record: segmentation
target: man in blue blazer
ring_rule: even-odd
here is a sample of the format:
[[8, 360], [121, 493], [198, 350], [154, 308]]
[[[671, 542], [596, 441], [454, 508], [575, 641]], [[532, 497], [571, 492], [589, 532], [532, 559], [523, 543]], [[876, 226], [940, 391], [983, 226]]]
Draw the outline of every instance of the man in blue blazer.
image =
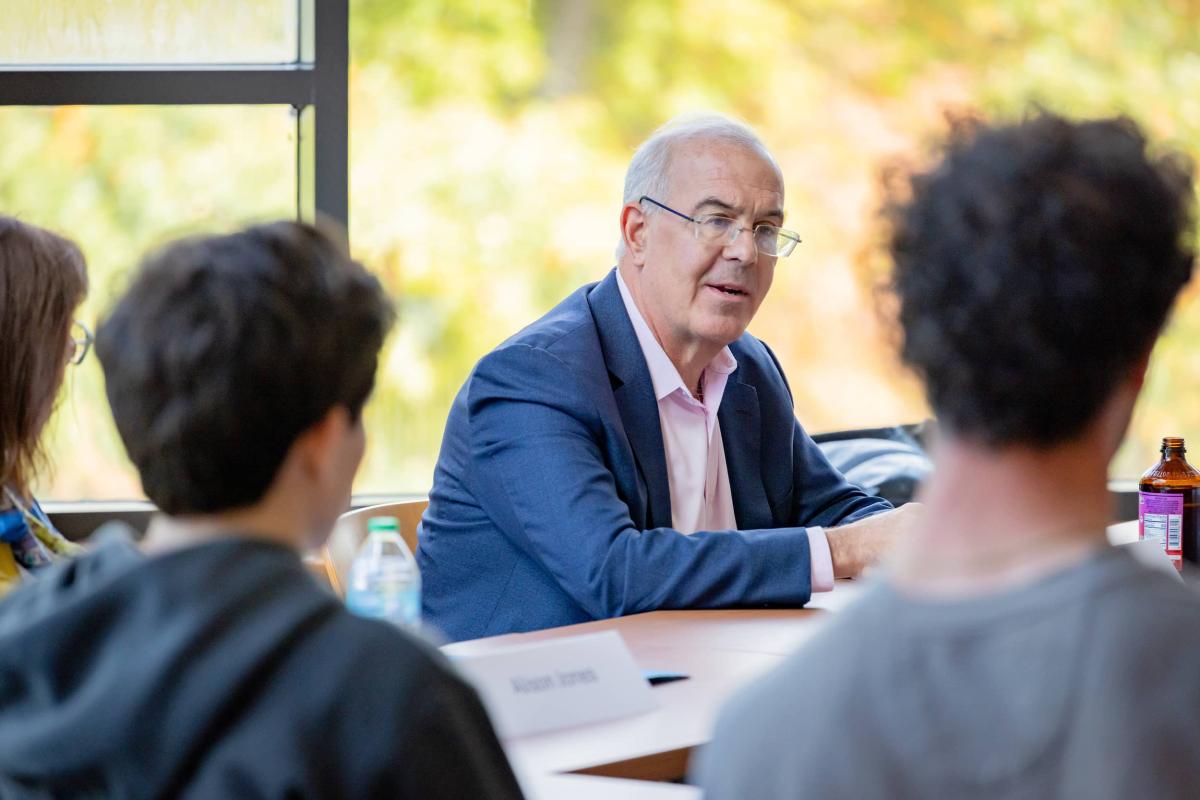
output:
[[418, 545], [426, 620], [453, 641], [661, 609], [805, 604], [814, 589], [831, 589], [833, 578], [855, 575], [913, 520], [915, 506], [896, 509], [849, 484], [828, 462], [795, 419], [789, 387], [770, 348], [744, 331], [771, 284], [775, 262], [798, 244], [798, 236], [782, 228], [783, 183], [774, 160], [750, 128], [723, 117], [708, 115], [667, 124], [638, 149], [627, 173], [617, 268], [600, 282], [583, 287], [480, 361], [452, 406]]

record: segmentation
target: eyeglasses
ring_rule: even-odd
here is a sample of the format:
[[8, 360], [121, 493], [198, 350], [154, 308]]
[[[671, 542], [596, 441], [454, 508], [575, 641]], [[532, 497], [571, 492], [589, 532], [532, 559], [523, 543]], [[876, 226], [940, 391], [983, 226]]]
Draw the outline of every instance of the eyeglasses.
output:
[[[647, 201], [691, 223], [695, 238], [702, 242], [727, 246], [734, 242], [743, 230], [749, 230], [738, 225], [738, 221], [726, 216], [711, 214], [692, 217], [671, 208], [647, 196], [641, 196], [638, 202]], [[787, 257], [801, 241], [797, 233], [768, 224], [760, 223], [752, 228], [753, 239], [756, 249], [765, 256]]]
[[80, 365], [89, 351], [94, 339], [92, 332], [84, 323], [76, 320], [72, 323], [71, 335], [68, 345], [68, 362], [73, 365]]

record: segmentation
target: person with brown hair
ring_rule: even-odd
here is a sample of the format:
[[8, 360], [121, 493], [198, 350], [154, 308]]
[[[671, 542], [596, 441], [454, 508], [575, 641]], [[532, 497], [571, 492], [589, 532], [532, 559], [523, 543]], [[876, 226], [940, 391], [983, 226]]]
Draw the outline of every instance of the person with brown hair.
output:
[[59, 556], [76, 554], [81, 548], [60, 536], [31, 494], [34, 479], [47, 462], [40, 437], [54, 407], [68, 362], [78, 364], [86, 354], [91, 341], [90, 332], [73, 318], [88, 289], [85, 259], [77, 245], [63, 236], [0, 214], [0, 597], [16, 586], [24, 573], [32, 573]]

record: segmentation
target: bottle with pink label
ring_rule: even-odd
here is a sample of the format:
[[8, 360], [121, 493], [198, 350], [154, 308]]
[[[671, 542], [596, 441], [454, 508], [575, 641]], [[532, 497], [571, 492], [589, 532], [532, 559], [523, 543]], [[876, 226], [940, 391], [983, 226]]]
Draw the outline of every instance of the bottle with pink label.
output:
[[1200, 536], [1200, 473], [1185, 460], [1184, 438], [1178, 437], [1164, 437], [1161, 450], [1163, 458], [1143, 475], [1139, 483], [1139, 538], [1159, 541], [1177, 569], [1181, 570], [1183, 558], [1195, 564], [1200, 558], [1198, 551]]

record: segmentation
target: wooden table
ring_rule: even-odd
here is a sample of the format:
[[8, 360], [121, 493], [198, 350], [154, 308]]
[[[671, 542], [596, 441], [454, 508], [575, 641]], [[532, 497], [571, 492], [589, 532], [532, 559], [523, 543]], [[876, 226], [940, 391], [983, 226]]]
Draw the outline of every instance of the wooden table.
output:
[[[684, 778], [691, 749], [708, 742], [718, 711], [735, 691], [772, 667], [810, 638], [831, 615], [861, 594], [862, 582], [840, 581], [833, 592], [815, 595], [808, 608], [656, 612], [538, 631], [456, 643], [443, 648], [450, 654], [479, 654], [523, 643], [609, 630], [618, 630], [640, 668], [683, 672], [691, 678], [653, 688], [661, 707], [647, 714], [538, 735], [510, 739], [504, 744], [517, 769], [542, 781], [543, 796], [573, 796], [573, 788], [579, 785], [579, 798], [591, 797], [583, 791], [604, 791], [599, 784], [572, 784], [564, 773], [663, 781]], [[1117, 545], [1138, 539], [1137, 520], [1108, 527], [1109, 540]]]
[[683, 672], [691, 678], [653, 688], [661, 707], [646, 714], [554, 732], [511, 739], [504, 744], [516, 767], [528, 774], [576, 773], [648, 780], [678, 780], [685, 776], [691, 749], [708, 742], [719, 709], [736, 690], [775, 665], [815, 633], [830, 614], [825, 612], [842, 607], [860, 593], [861, 585], [841, 581], [835, 591], [816, 595], [809, 608], [655, 612], [527, 633], [514, 634], [456, 643], [443, 648], [452, 655], [480, 654], [518, 644], [608, 630], [618, 630], [640, 668]]

